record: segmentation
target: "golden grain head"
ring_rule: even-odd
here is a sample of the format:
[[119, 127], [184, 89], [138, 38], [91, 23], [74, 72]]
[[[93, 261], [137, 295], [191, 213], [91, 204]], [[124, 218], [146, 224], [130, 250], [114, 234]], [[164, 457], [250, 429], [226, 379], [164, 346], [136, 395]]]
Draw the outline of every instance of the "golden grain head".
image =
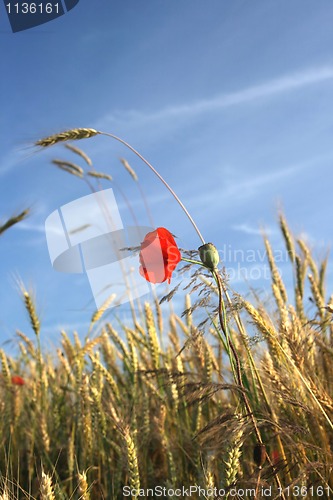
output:
[[21, 289], [25, 306], [30, 318], [31, 325], [37, 337], [39, 335], [40, 331], [40, 322], [36, 309], [34, 301], [32, 297], [27, 290], [24, 289], [23, 284], [21, 288]]
[[69, 144], [65, 144], [65, 147], [74, 153], [78, 155], [85, 160], [86, 163], [90, 166], [92, 166], [92, 161], [88, 155], [83, 151], [79, 148], [72, 146], [74, 145]]
[[0, 235], [12, 226], [20, 222], [26, 218], [29, 214], [30, 210], [29, 209], [25, 209], [17, 215], [15, 215], [10, 218], [1, 226], [0, 227]]
[[100, 307], [100, 308], [93, 313], [91, 320], [91, 324], [93, 324], [97, 322], [103, 315], [105, 312], [110, 306], [114, 301], [116, 297], [116, 294], [114, 293], [110, 295], [107, 298]]
[[112, 181], [112, 177], [111, 175], [100, 172], [93, 171], [89, 171], [88, 170], [87, 175], [97, 178], [105, 179], [111, 181]]
[[35, 146], [38, 146], [43, 148], [51, 146], [61, 142], [73, 140], [79, 140], [89, 138], [94, 136], [100, 133], [94, 129], [88, 128], [76, 128], [65, 131], [49, 136], [43, 138], [35, 142]]
[[78, 489], [80, 496], [81, 500], [88, 500], [89, 496], [88, 492], [88, 488], [87, 475], [85, 471], [81, 472], [83, 473], [78, 472]]
[[42, 475], [40, 485], [40, 496], [41, 500], [55, 500], [55, 497], [51, 477], [43, 471], [42, 470]]
[[83, 169], [79, 166], [71, 162], [55, 159], [51, 161], [54, 164], [59, 168], [71, 174], [82, 178], [84, 174], [84, 173]]
[[134, 181], [138, 181], [138, 177], [136, 173], [132, 167], [129, 164], [126, 159], [122, 158], [120, 158], [120, 160], [122, 164], [129, 174], [130, 174]]
[[289, 229], [288, 225], [284, 216], [281, 212], [279, 218], [280, 228], [286, 244], [288, 255], [292, 262], [295, 260], [295, 249], [294, 240], [292, 235]]

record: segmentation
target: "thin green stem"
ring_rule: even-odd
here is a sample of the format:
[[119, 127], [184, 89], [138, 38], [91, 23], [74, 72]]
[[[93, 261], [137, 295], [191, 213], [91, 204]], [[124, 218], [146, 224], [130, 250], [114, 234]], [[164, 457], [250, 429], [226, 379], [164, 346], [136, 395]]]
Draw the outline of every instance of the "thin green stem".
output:
[[[223, 285], [218, 270], [213, 270], [212, 273], [218, 286], [219, 304], [218, 311], [221, 328], [226, 338], [234, 357], [236, 366], [237, 381], [242, 390], [242, 396], [244, 405], [251, 419], [257, 439], [259, 444], [263, 444], [260, 432], [254, 415], [252, 411], [250, 403], [247, 397], [243, 383], [241, 371], [241, 365], [237, 351], [228, 333], [228, 329], [226, 321], [226, 313], [223, 298]], [[275, 473], [275, 479], [281, 493], [281, 498], [286, 499], [282, 491], [282, 486], [278, 475]], [[266, 457], [274, 473], [276, 472], [275, 467], [266, 451]], [[255, 497], [257, 499], [257, 491]]]
[[99, 134], [107, 136], [112, 138], [118, 141], [124, 145], [128, 148], [142, 160], [154, 173], [161, 181], [164, 185], [167, 188], [186, 214], [197, 233], [199, 237], [203, 244], [205, 244], [205, 241], [198, 228], [196, 224], [188, 211], [184, 205], [171, 187], [152, 165], [135, 149], [128, 143], [122, 139], [113, 134], [104, 132], [98, 132]]
[[236, 349], [227, 331], [225, 308], [224, 309], [223, 293], [220, 274], [215, 269], [212, 273], [216, 281], [218, 287], [219, 293], [219, 318], [221, 327], [233, 354], [236, 365], [237, 382], [242, 389], [242, 392], [241, 392], [245, 408], [251, 419], [253, 424], [258, 443], [262, 444], [262, 439], [254, 416], [248, 399], [245, 390], [242, 378], [241, 370], [241, 366], [238, 354]]

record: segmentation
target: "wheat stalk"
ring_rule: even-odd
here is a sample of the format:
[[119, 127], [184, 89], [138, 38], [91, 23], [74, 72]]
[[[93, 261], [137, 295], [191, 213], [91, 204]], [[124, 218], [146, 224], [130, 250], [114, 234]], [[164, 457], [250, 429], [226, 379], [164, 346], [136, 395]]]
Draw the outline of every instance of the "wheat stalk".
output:
[[88, 128], [75, 128], [46, 137], [43, 138], [35, 142], [35, 145], [43, 148], [51, 146], [60, 142], [74, 140], [79, 140], [89, 138], [94, 136], [100, 133], [94, 129]]
[[122, 164], [129, 174], [130, 174], [134, 181], [138, 181], [138, 177], [136, 173], [132, 167], [129, 164], [126, 159], [122, 158], [120, 158], [120, 160]]
[[273, 281], [279, 288], [280, 290], [281, 296], [284, 302], [287, 302], [287, 293], [283, 282], [282, 279], [275, 262], [272, 249], [268, 239], [265, 236], [264, 241], [264, 243], [266, 248], [267, 256], [270, 268]]
[[154, 319], [152, 310], [149, 303], [147, 301], [145, 304], [145, 312], [146, 324], [148, 335], [148, 339], [149, 347], [154, 369], [158, 369], [159, 365], [159, 360], [160, 348], [157, 334]]
[[74, 163], [62, 160], [57, 159], [53, 159], [55, 160], [52, 160], [52, 163], [58, 167], [72, 174], [82, 178], [84, 173], [83, 169], [79, 166]]
[[285, 218], [283, 214], [281, 213], [280, 212], [279, 218], [280, 228], [286, 244], [288, 254], [291, 261], [292, 262], [294, 262], [295, 258], [295, 249], [294, 240], [292, 235], [290, 231]]
[[309, 274], [308, 277], [312, 294], [313, 297], [319, 313], [322, 318], [324, 316], [325, 304], [324, 298], [322, 297], [318, 283], [315, 279], [315, 277], [311, 274]]
[[70, 476], [72, 476], [74, 470], [75, 456], [75, 428], [73, 424], [73, 427], [70, 433], [68, 444], [67, 456], [68, 470]]
[[[234, 484], [236, 480], [238, 471], [240, 464], [241, 449], [243, 444], [243, 429], [240, 428], [237, 433], [235, 437], [234, 442], [229, 447], [226, 460], [224, 461], [225, 467], [225, 474], [226, 478], [225, 483], [227, 487], [228, 487]], [[225, 497], [228, 498], [229, 496], [229, 491]]]
[[6, 485], [3, 488], [2, 494], [0, 496], [0, 500], [10, 500], [10, 499]]
[[115, 299], [116, 298], [116, 294], [112, 293], [114, 294], [109, 295], [105, 301], [103, 303], [98, 310], [96, 310], [92, 316], [91, 320], [91, 324], [90, 327], [92, 327], [92, 325], [98, 321], [99, 321], [105, 312], [110, 306]]
[[54, 493], [51, 477], [42, 470], [42, 476], [40, 484], [40, 488], [41, 500], [56, 500]]
[[86, 471], [81, 472], [83, 473], [78, 472], [78, 488], [79, 496], [80, 494], [79, 500], [90, 500], [90, 496], [88, 487], [87, 476]]
[[70, 144], [65, 144], [65, 147], [71, 151], [78, 155], [85, 160], [86, 163], [90, 166], [92, 166], [92, 161], [88, 155], [85, 152], [78, 148]]
[[26, 309], [28, 312], [32, 328], [38, 338], [40, 331], [40, 323], [36, 310], [34, 302], [30, 294], [22, 287], [22, 291], [25, 305]]
[[15, 215], [10, 218], [1, 226], [0, 227], [0, 235], [8, 229], [14, 225], [20, 222], [26, 218], [29, 215], [30, 211], [28, 208], [17, 215]]
[[89, 356], [93, 364], [94, 370], [98, 371], [102, 372], [101, 373], [105, 378], [111, 389], [111, 390], [118, 401], [120, 401], [120, 395], [118, 387], [116, 382], [111, 374], [102, 364], [98, 359], [97, 357], [91, 354], [90, 356]]
[[107, 180], [112, 181], [112, 177], [111, 175], [100, 172], [92, 171], [88, 171], [87, 174], [88, 175], [93, 177], [96, 178], [106, 179]]
[[[129, 479], [130, 488], [138, 492], [140, 488], [140, 478], [138, 464], [137, 451], [135, 443], [133, 440], [130, 430], [127, 426], [124, 430], [123, 435], [126, 444], [127, 458], [128, 465]], [[138, 493], [134, 497], [136, 500]]]
[[317, 266], [314, 260], [308, 247], [304, 241], [298, 238], [297, 242], [303, 253], [306, 259], [314, 277], [315, 282], [318, 283], [319, 281], [319, 274]]
[[8, 390], [9, 389], [11, 388], [11, 379], [10, 370], [8, 364], [6, 355], [2, 349], [0, 351], [0, 358], [2, 366], [2, 373], [3, 379]]
[[50, 450], [50, 439], [48, 431], [46, 418], [46, 414], [44, 412], [39, 415], [39, 428], [41, 439], [45, 451], [47, 454]]
[[161, 335], [163, 331], [163, 321], [162, 310], [159, 302], [157, 298], [155, 298], [154, 303], [155, 303], [155, 307], [157, 320], [158, 329], [160, 334]]

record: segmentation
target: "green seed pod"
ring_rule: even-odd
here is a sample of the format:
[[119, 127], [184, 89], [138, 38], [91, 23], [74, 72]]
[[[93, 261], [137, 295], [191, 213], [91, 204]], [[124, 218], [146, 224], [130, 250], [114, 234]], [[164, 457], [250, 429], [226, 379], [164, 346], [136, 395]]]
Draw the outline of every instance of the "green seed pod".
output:
[[199, 251], [200, 258], [204, 265], [208, 267], [208, 268], [212, 270], [216, 269], [217, 266], [219, 262], [219, 254], [214, 244], [210, 243], [207, 243], [199, 247], [198, 251]]
[[253, 451], [253, 459], [256, 465], [261, 469], [266, 460], [266, 448], [264, 444], [262, 444], [258, 443], [255, 447]]

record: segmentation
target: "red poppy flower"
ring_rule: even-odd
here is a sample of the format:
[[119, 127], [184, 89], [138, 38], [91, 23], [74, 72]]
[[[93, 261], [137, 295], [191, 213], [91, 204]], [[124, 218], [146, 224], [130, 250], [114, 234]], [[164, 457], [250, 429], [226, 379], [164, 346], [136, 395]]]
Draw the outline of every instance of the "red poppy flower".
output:
[[278, 463], [280, 459], [280, 455], [278, 450], [273, 450], [271, 453], [271, 459], [274, 465], [276, 465]]
[[21, 386], [25, 385], [25, 382], [23, 378], [17, 375], [15, 375], [11, 377], [11, 381], [13, 385], [16, 385]]
[[171, 233], [167, 229], [160, 227], [153, 231], [148, 233], [141, 244], [140, 257], [140, 267], [139, 272], [146, 280], [152, 283], [161, 283], [167, 280], [169, 284], [174, 270], [181, 259], [181, 255], [174, 239]]

